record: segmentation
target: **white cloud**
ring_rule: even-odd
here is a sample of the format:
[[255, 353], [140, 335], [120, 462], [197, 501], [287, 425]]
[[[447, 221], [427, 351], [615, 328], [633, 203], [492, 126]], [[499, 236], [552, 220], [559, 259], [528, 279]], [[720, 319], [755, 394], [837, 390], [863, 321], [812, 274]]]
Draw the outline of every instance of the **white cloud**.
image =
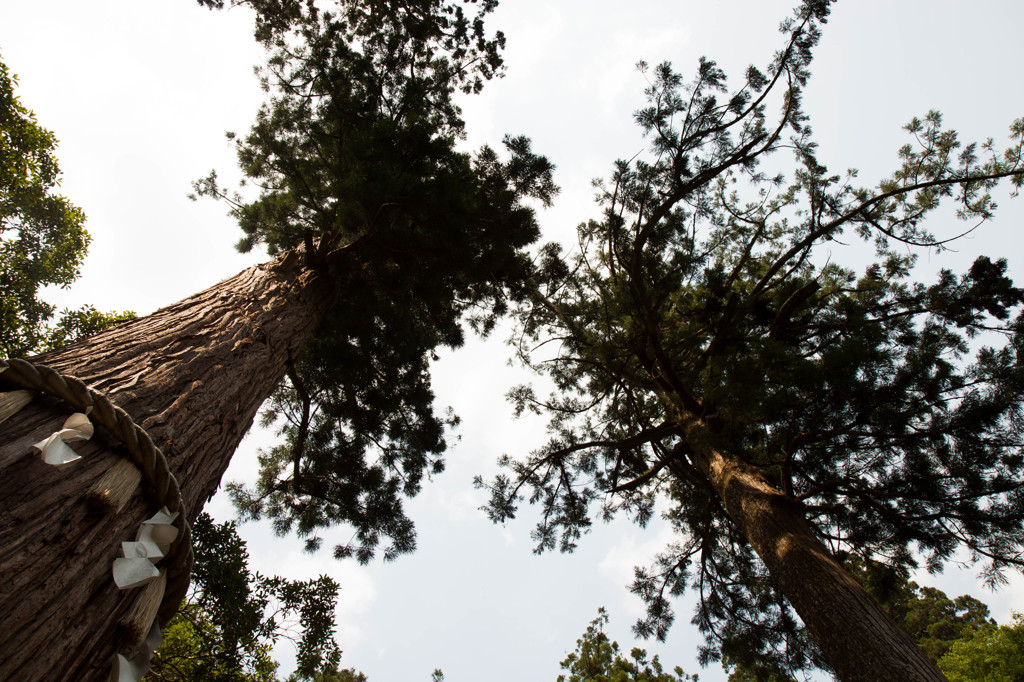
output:
[[639, 599], [632, 595], [624, 588], [634, 580], [634, 567], [651, 565], [656, 555], [675, 539], [675, 534], [667, 524], [655, 524], [652, 529], [643, 530], [624, 521], [617, 521], [615, 525], [613, 539], [598, 566], [598, 570], [609, 584], [609, 590], [619, 588], [617, 603], [619, 608], [628, 612], [631, 617], [639, 616], [643, 610], [643, 605]]

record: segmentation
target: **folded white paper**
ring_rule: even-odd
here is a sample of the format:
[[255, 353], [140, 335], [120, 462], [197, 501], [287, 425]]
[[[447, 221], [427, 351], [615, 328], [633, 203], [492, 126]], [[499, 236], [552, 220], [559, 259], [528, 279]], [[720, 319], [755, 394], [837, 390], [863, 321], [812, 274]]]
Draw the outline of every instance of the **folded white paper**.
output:
[[90, 439], [94, 434], [94, 427], [85, 413], [73, 413], [65, 422], [62, 430], [58, 432], [63, 440], [67, 442]]
[[112, 571], [115, 583], [119, 589], [129, 589], [141, 586], [156, 579], [159, 575], [159, 570], [149, 559], [140, 557], [114, 559]]
[[82, 458], [69, 447], [65, 443], [61, 438], [59, 432], [55, 432], [46, 439], [35, 444], [32, 447], [40, 452], [42, 461], [50, 465], [58, 468], [62, 468]]
[[153, 654], [155, 650], [163, 641], [159, 626], [154, 621], [150, 631], [136, 655], [130, 659], [120, 654], [116, 655], [111, 678], [113, 682], [137, 682], [149, 671]]
[[138, 682], [141, 678], [144, 672], [138, 671], [134, 663], [121, 654], [117, 654], [113, 667], [113, 673], [111, 677], [113, 682]]
[[87, 416], [83, 413], [73, 413], [65, 422], [62, 429], [52, 434], [44, 440], [34, 444], [32, 448], [40, 452], [42, 460], [46, 463], [59, 468], [64, 467], [82, 458], [65, 443], [88, 440], [94, 433], [94, 428]]
[[170, 512], [166, 506], [165, 506], [156, 513], [150, 518], [143, 522], [145, 523], [154, 524], [172, 524], [179, 515], [179, 512]]
[[122, 542], [123, 558], [115, 559], [113, 563], [113, 575], [116, 585], [121, 589], [129, 589], [143, 585], [157, 578], [160, 572], [154, 564], [169, 551], [170, 545], [178, 535], [178, 528], [172, 525], [180, 513], [172, 513], [165, 507], [141, 524], [135, 542]]
[[178, 528], [173, 525], [173, 521], [177, 518], [178, 513], [170, 513], [165, 506], [152, 517], [143, 522], [137, 534], [137, 541], [155, 543], [164, 555], [168, 552], [171, 544], [176, 538], [178, 534]]
[[149, 648], [150, 653], [154, 652], [163, 642], [162, 632], [155, 619], [150, 631], [145, 640], [145, 646]]
[[122, 551], [125, 558], [143, 558], [155, 561], [163, 557], [164, 553], [155, 542], [147, 541], [137, 541], [133, 542], [122, 542]]

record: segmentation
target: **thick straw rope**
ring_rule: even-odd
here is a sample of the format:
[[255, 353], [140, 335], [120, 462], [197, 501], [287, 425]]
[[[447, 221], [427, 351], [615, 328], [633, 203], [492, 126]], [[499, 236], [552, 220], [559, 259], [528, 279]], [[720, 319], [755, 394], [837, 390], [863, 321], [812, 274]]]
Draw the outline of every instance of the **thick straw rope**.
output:
[[161, 565], [166, 567], [168, 583], [158, 614], [161, 625], [165, 624], [177, 610], [187, 593], [194, 556], [192, 551], [191, 532], [186, 516], [178, 483], [169, 468], [166, 458], [149, 436], [123, 409], [114, 405], [103, 395], [89, 388], [79, 379], [61, 374], [50, 367], [34, 364], [21, 359], [0, 360], [0, 369], [5, 368], [0, 377], [25, 389], [37, 391], [57, 397], [83, 412], [119, 439], [155, 494], [155, 508], [167, 507], [170, 512], [180, 512], [174, 523], [180, 531]]

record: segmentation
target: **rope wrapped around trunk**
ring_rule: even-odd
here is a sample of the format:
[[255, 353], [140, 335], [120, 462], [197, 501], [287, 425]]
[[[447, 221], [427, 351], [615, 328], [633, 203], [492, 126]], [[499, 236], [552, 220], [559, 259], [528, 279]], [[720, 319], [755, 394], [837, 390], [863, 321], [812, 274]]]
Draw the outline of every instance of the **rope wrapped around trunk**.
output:
[[166, 624], [178, 609], [187, 593], [194, 557], [192, 549], [191, 532], [178, 483], [169, 468], [166, 458], [143, 428], [137, 425], [130, 415], [121, 408], [112, 404], [107, 397], [91, 389], [75, 377], [63, 375], [48, 366], [34, 364], [22, 359], [0, 360], [0, 379], [11, 382], [23, 389], [47, 394], [58, 398], [86, 414], [118, 439], [154, 493], [155, 509], [166, 507], [171, 513], [178, 512], [174, 524], [180, 532], [160, 564], [166, 571], [167, 586], [157, 614], [161, 626]]

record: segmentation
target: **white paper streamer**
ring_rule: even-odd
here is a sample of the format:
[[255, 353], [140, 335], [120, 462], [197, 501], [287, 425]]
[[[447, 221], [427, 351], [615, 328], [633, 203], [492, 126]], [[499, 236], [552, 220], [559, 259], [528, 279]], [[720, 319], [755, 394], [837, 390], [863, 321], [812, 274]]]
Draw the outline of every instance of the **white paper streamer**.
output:
[[153, 516], [142, 523], [135, 542], [122, 542], [123, 558], [114, 559], [112, 570], [115, 583], [120, 589], [129, 589], [147, 584], [160, 575], [155, 563], [169, 551], [170, 545], [178, 535], [178, 528], [172, 524], [180, 513], [171, 513], [165, 506]]
[[155, 620], [145, 640], [144, 645], [149, 648], [150, 652], [154, 652], [162, 643], [163, 641], [162, 633], [159, 626]]
[[155, 542], [147, 541], [137, 541], [133, 542], [122, 542], [122, 552], [125, 558], [143, 558], [155, 561], [163, 557], [164, 553]]
[[143, 522], [137, 534], [137, 541], [155, 543], [160, 549], [163, 554], [167, 553], [171, 544], [177, 536], [178, 528], [174, 526], [173, 522], [178, 516], [177, 512], [171, 514], [165, 506], [151, 518]]
[[113, 682], [137, 682], [149, 671], [154, 650], [163, 642], [162, 634], [158, 625], [154, 622], [149, 633], [135, 656], [130, 659], [120, 654], [116, 655], [111, 678]]
[[143, 673], [137, 671], [134, 663], [121, 654], [117, 654], [114, 664], [111, 678], [113, 682], [138, 682], [141, 678]]
[[115, 583], [119, 589], [129, 589], [147, 584], [159, 576], [159, 571], [150, 559], [138, 557], [114, 559], [112, 571]]
[[[67, 442], [90, 439], [94, 434], [94, 429], [93, 425], [85, 413], [73, 413], [65, 422], [64, 427], [60, 433], [63, 440]], [[64, 432], [69, 432], [66, 436]]]
[[73, 413], [65, 422], [62, 429], [53, 433], [45, 439], [33, 445], [32, 448], [40, 452], [42, 461], [55, 467], [62, 468], [82, 458], [65, 444], [69, 442], [86, 441], [94, 435], [94, 427], [85, 413]]
[[179, 515], [179, 512], [170, 512], [166, 506], [165, 506], [150, 518], [143, 522], [145, 524], [162, 524], [169, 525], [173, 523]]

